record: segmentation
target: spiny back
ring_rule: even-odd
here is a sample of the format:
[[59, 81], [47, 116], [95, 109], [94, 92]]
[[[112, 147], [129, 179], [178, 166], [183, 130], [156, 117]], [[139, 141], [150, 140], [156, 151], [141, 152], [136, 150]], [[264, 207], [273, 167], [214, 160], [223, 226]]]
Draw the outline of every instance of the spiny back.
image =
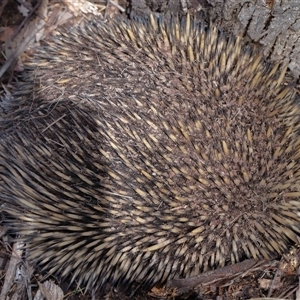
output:
[[62, 33], [37, 51], [24, 73], [24, 81], [2, 105], [6, 115], [0, 121], [0, 197], [7, 202], [4, 209], [9, 213], [12, 229], [21, 233], [30, 251], [30, 257], [50, 272], [68, 275], [89, 287], [101, 287], [107, 283], [120, 286], [137, 281], [146, 286], [164, 282], [170, 278], [191, 276], [206, 270], [237, 262], [247, 257], [261, 258], [283, 253], [299, 237], [300, 203], [300, 175], [299, 106], [291, 87], [282, 85], [285, 70], [279, 71], [279, 66], [265, 63], [256, 50], [242, 46], [239, 38], [227, 37], [212, 25], [209, 29], [189, 18], [167, 20], [150, 18], [150, 20], [105, 22], [96, 20]]

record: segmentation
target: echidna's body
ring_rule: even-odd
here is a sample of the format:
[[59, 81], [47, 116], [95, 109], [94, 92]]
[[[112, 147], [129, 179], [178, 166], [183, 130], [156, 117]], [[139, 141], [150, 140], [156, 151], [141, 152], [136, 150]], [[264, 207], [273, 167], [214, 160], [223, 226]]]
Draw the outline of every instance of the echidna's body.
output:
[[81, 284], [98, 287], [108, 283], [119, 285], [135, 281], [151, 285], [164, 282], [169, 278], [190, 276], [208, 269], [236, 262], [248, 257], [266, 257], [283, 253], [300, 234], [300, 142], [299, 138], [300, 110], [292, 89], [281, 84], [285, 71], [278, 73], [278, 66], [268, 66], [254, 50], [242, 48], [238, 38], [227, 39], [214, 28], [207, 29], [193, 21], [173, 19], [169, 22], [161, 21], [104, 24], [100, 22], [89, 23], [62, 35], [40, 50], [28, 65], [24, 76], [25, 83], [3, 105], [5, 116], [0, 123], [0, 198], [6, 201], [5, 210], [14, 217], [13, 226], [25, 238], [32, 258], [49, 271], [65, 275], [70, 274]]

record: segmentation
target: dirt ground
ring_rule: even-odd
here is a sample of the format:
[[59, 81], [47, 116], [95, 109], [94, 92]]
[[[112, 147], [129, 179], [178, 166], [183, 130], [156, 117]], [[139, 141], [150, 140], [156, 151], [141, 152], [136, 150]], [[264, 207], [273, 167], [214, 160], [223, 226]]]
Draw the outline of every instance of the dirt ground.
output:
[[[1, 229], [0, 260], [0, 284], [1, 290], [0, 299], [105, 299], [216, 299], [220, 300], [233, 299], [300, 299], [299, 280], [299, 248], [294, 248], [283, 257], [279, 257], [271, 261], [248, 261], [232, 266], [206, 273], [196, 278], [187, 279], [181, 282], [171, 282], [165, 287], [155, 287], [148, 291], [137, 290], [134, 294], [129, 295], [112, 289], [100, 294], [94, 291], [84, 291], [68, 285], [68, 278], [63, 279], [51, 277], [44, 279], [45, 274], [24, 260], [18, 243], [12, 243], [12, 237], [6, 234], [7, 230], [3, 225]], [[96, 14], [105, 18], [123, 14], [127, 18], [137, 1], [109, 1], [96, 1], [48, 0], [29, 0], [25, 1], [9, 0], [1, 0], [0, 5], [0, 42], [1, 46], [0, 65], [0, 79], [2, 86], [0, 90], [0, 97], [10, 92], [22, 71], [23, 61], [29, 58], [34, 48], [38, 46], [41, 40], [47, 39], [63, 26], [69, 26], [93, 18]], [[139, 6], [139, 13], [143, 13], [143, 9]], [[148, 8], [144, 13], [149, 13]]]

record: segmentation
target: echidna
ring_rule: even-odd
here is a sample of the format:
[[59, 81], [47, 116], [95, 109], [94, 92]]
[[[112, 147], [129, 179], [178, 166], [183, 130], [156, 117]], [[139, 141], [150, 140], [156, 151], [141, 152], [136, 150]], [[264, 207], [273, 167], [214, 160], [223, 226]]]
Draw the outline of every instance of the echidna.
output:
[[144, 286], [165, 283], [168, 279], [191, 276], [207, 270], [238, 262], [246, 258], [269, 258], [282, 253], [300, 237], [300, 109], [292, 85], [284, 85], [285, 69], [265, 61], [257, 50], [243, 45], [240, 37], [229, 37], [212, 25], [208, 27], [189, 17], [165, 19], [149, 17], [149, 20], [119, 21], [104, 22], [96, 20], [64, 32], [39, 49], [32, 60], [27, 64], [22, 84], [2, 103], [3, 115], [0, 122], [0, 198], [6, 202], [4, 207], [14, 232], [20, 233], [29, 251], [29, 258], [49, 272], [64, 276], [69, 275], [81, 285], [100, 289], [108, 284], [118, 287], [137, 282]]

